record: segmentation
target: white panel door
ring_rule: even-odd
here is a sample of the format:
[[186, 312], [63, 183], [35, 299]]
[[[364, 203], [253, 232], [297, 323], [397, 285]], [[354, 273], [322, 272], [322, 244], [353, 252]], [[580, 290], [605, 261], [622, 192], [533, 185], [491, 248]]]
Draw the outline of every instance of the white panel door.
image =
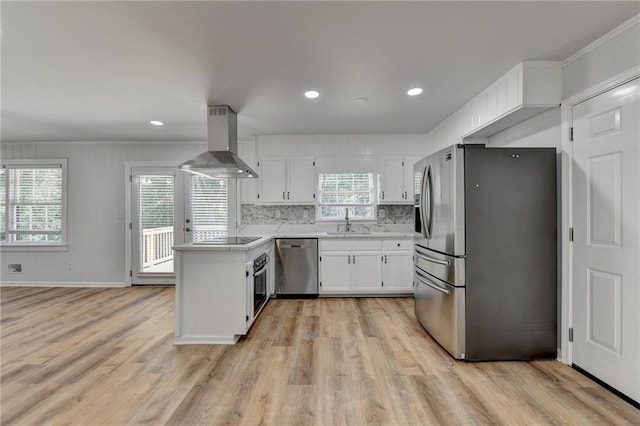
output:
[[351, 256], [352, 267], [354, 271], [353, 276], [353, 291], [362, 293], [379, 292], [382, 290], [382, 275], [381, 270], [382, 262], [380, 252], [353, 252]]
[[639, 308], [640, 302], [639, 282], [640, 274], [639, 230], [640, 158], [639, 154], [640, 80], [635, 80], [575, 106], [573, 110], [574, 139], [573, 146], [573, 221], [574, 225], [573, 278], [573, 324], [574, 330], [573, 363], [635, 400], [640, 401], [640, 352], [639, 348], [640, 324]]
[[321, 259], [319, 264], [320, 268], [320, 293], [349, 293], [351, 289], [352, 273], [351, 254], [344, 252], [322, 252], [320, 255]]
[[299, 158], [293, 158], [288, 160], [287, 181], [287, 194], [286, 198], [289, 203], [300, 204], [313, 204], [315, 201], [315, 168], [313, 158], [307, 157], [301, 157]]
[[383, 275], [383, 280], [384, 284], [383, 289], [386, 292], [413, 292], [413, 252], [407, 251], [399, 251], [397, 252], [388, 252], [384, 254]]
[[265, 203], [282, 204], [286, 202], [286, 160], [282, 158], [259, 159], [259, 183], [260, 187], [257, 202], [259, 204]]

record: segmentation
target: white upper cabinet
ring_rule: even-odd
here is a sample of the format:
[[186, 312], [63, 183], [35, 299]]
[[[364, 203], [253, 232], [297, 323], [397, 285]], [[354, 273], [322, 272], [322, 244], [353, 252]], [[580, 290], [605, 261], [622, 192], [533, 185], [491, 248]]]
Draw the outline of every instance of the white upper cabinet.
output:
[[[255, 203], [257, 186], [258, 179], [253, 178], [244, 178], [238, 180], [240, 189], [240, 202], [244, 204], [251, 204]], [[238, 156], [253, 169], [256, 170], [255, 141], [238, 141]]]
[[299, 158], [292, 158], [287, 160], [288, 165], [287, 172], [287, 201], [291, 203], [300, 204], [313, 204], [315, 201], [315, 164], [313, 158], [303, 157]]
[[381, 157], [380, 162], [380, 177], [379, 204], [412, 204], [414, 197], [414, 182], [413, 165], [420, 159], [416, 157]]
[[379, 204], [400, 204], [404, 202], [404, 183], [403, 185], [404, 176], [403, 157], [381, 157], [380, 162], [380, 187]]
[[259, 188], [257, 198], [257, 204], [313, 204], [315, 201], [315, 170], [313, 158], [305, 157], [299, 157], [290, 159], [282, 158], [263, 158], [258, 161], [259, 167]]

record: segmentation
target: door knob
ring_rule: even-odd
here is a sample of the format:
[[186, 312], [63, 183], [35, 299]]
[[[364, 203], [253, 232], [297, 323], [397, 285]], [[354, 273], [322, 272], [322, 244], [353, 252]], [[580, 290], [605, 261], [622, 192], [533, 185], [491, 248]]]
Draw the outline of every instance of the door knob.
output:
[[186, 232], [190, 232], [191, 230], [191, 228], [187, 227], [185, 229]]

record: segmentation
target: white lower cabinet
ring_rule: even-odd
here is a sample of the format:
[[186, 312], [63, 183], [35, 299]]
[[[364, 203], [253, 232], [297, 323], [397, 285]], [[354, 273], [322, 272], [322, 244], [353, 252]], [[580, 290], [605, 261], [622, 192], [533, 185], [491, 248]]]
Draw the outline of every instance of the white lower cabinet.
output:
[[412, 240], [382, 240], [369, 238], [360, 240], [342, 240], [328, 239], [320, 241], [319, 259], [320, 285], [320, 294], [333, 295], [352, 294], [412, 293], [413, 289], [413, 275], [412, 252], [407, 249], [412, 246]]
[[413, 292], [413, 252], [409, 251], [396, 251], [398, 252], [388, 251], [383, 256], [384, 260], [383, 267], [383, 290], [386, 292]]
[[354, 292], [370, 293], [375, 292], [380, 292], [382, 289], [382, 267], [381, 257], [379, 252], [353, 252], [352, 257], [353, 284], [352, 288]]
[[320, 293], [351, 293], [352, 267], [350, 261], [351, 254], [346, 252], [321, 252], [320, 257]]

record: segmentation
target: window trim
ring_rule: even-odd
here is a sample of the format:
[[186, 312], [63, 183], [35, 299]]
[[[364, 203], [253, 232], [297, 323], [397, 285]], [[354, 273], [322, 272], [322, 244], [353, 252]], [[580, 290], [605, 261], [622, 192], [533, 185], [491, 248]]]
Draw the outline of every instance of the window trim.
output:
[[22, 243], [10, 242], [7, 237], [7, 241], [0, 242], [0, 251], [29, 251], [33, 250], [52, 251], [66, 251], [68, 246], [67, 235], [67, 193], [68, 189], [67, 170], [67, 159], [50, 159], [9, 159], [0, 161], [1, 167], [6, 171], [4, 192], [5, 190], [5, 224], [7, 235], [9, 231], [9, 175], [8, 170], [12, 168], [30, 168], [29, 166], [36, 168], [49, 165], [54, 166], [60, 166], [62, 170], [62, 175], [61, 179], [62, 185], [62, 199], [60, 204], [62, 212], [61, 217], [61, 226], [60, 241], [55, 243], [36, 243], [32, 242]]
[[351, 208], [352, 207], [356, 207], [369, 206], [369, 204], [343, 204], [329, 205], [320, 203], [321, 196], [320, 181], [320, 174], [372, 174], [372, 192], [371, 197], [372, 218], [365, 219], [359, 218], [350, 218], [350, 223], [377, 223], [378, 187], [378, 173], [374, 172], [328, 172], [326, 173], [316, 173], [316, 184], [318, 195], [316, 198], [315, 207], [316, 212], [315, 217], [316, 223], [342, 223], [346, 220], [343, 218], [325, 218], [321, 217], [321, 206], [335, 206]]

